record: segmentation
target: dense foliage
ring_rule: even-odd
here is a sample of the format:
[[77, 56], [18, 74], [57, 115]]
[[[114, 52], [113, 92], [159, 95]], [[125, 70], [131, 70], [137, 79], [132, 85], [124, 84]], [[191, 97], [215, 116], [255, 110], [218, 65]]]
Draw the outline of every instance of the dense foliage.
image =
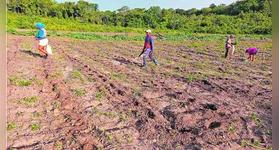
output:
[[59, 30], [84, 31], [117, 32], [138, 32], [142, 31], [142, 28], [151, 28], [156, 31], [162, 33], [167, 33], [171, 31], [177, 31], [185, 33], [195, 33], [240, 34], [271, 34], [272, 28], [272, 21], [271, 17], [272, 13], [271, 9], [272, 1], [270, 0], [239, 0], [229, 5], [222, 4], [218, 6], [212, 3], [209, 7], [198, 10], [194, 8], [189, 10], [177, 9], [162, 9], [158, 6], [153, 6], [148, 9], [141, 8], [129, 9], [129, 7], [125, 6], [115, 11], [98, 11], [98, 4], [94, 4], [86, 1], [80, 0], [77, 2], [70, 2], [60, 3], [50, 0], [39, 1], [37, 0], [7, 0], [8, 16], [8, 28], [16, 28], [29, 29], [34, 27], [34, 22], [41, 21], [47, 25], [48, 29]]

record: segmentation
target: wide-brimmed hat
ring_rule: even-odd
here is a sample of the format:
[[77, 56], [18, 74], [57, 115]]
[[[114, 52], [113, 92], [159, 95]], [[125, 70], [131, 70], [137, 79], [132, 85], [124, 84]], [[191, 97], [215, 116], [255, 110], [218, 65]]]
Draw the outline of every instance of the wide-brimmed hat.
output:
[[43, 23], [39, 22], [36, 24], [36, 28], [44, 28], [45, 26]]

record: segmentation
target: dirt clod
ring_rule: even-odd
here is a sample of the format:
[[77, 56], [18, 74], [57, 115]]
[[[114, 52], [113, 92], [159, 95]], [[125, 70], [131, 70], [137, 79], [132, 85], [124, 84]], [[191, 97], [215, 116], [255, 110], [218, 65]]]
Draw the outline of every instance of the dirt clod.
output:
[[214, 122], [216, 121], [212, 122], [209, 126], [210, 130], [211, 129], [217, 128], [221, 126], [221, 123], [219, 122]]

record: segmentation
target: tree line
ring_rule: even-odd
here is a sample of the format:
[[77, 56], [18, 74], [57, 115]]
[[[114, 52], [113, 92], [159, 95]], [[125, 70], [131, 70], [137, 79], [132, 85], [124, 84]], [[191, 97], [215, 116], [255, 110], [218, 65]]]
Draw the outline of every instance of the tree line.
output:
[[272, 28], [272, 8], [271, 10], [272, 0], [239, 0], [229, 5], [223, 4], [218, 5], [212, 4], [208, 7], [200, 9], [193, 8], [188, 10], [180, 9], [169, 9], [161, 8], [158, 6], [153, 6], [147, 9], [141, 8], [130, 9], [129, 7], [125, 6], [115, 11], [99, 11], [99, 5], [82, 0], [75, 2], [70, 2], [58, 3], [52, 0], [7, 0], [7, 10], [14, 13], [11, 14], [23, 14], [32, 17], [36, 16], [56, 18], [60, 19], [73, 20], [83, 23], [88, 23], [98, 25], [122, 27], [141, 28], [166, 29], [177, 30], [190, 33], [213, 33], [228, 34], [232, 33], [237, 34], [271, 34]]

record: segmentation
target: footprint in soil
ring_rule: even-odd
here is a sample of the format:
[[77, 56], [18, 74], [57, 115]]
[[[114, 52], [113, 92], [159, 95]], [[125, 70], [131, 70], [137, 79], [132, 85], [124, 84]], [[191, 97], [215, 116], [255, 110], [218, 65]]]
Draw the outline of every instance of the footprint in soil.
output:
[[221, 123], [219, 122], [213, 121], [215, 122], [212, 122], [209, 126], [210, 130], [211, 129], [217, 128], [221, 126]]
[[163, 111], [163, 113], [162, 113], [164, 117], [168, 119], [172, 118], [176, 117], [175, 116], [174, 112], [171, 111], [166, 109], [166, 107]]
[[138, 100], [134, 99], [133, 102], [133, 103], [135, 106], [139, 106], [139, 104]]
[[113, 83], [110, 83], [110, 85], [114, 90], [115, 86]]
[[57, 84], [55, 83], [51, 86], [53, 86], [52, 91], [56, 91], [57, 89]]
[[141, 119], [137, 121], [136, 124], [137, 129], [139, 130], [143, 127], [148, 123], [148, 120], [146, 119]]
[[183, 128], [178, 131], [183, 134], [186, 132], [191, 132], [193, 130], [190, 128]]
[[117, 91], [118, 95], [124, 96], [125, 94], [125, 92], [119, 89]]
[[169, 121], [170, 121], [171, 127], [173, 129], [175, 129], [175, 126], [176, 114], [173, 114], [175, 113], [165, 108], [164, 109], [162, 113], [163, 116]]
[[194, 98], [188, 98], [188, 101], [192, 103], [196, 101], [196, 99]]
[[208, 85], [212, 85], [206, 80], [200, 80], [204, 83], [202, 84]]
[[177, 94], [172, 93], [169, 93], [165, 95], [168, 96], [168, 97], [177, 99], [177, 97], [178, 99]]
[[150, 110], [148, 112], [148, 116], [149, 118], [153, 119], [157, 116]]
[[209, 109], [214, 111], [218, 109], [217, 108], [216, 105], [212, 104], [208, 104], [204, 105], [205, 110], [206, 109]]
[[184, 108], [191, 103], [188, 102], [179, 102], [178, 104], [180, 108]]

